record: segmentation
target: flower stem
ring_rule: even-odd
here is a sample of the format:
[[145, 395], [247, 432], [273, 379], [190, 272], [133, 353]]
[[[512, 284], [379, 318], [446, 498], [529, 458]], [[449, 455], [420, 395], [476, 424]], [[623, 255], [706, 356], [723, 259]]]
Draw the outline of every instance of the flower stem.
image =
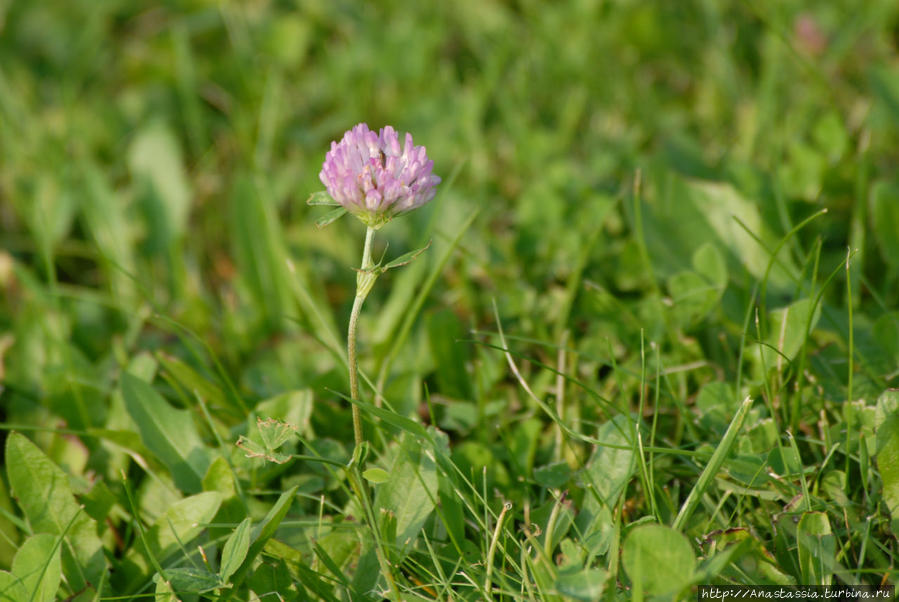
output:
[[[357, 274], [357, 289], [349, 320], [347, 343], [347, 353], [350, 387], [350, 395], [353, 400], [360, 400], [359, 391], [356, 346], [356, 338], [357, 322], [363, 304], [377, 277], [377, 273], [370, 269], [374, 266], [371, 255], [371, 248], [375, 230], [368, 226], [366, 234], [360, 270]], [[358, 406], [354, 404], [352, 410], [355, 444], [360, 445], [363, 440], [361, 416]]]

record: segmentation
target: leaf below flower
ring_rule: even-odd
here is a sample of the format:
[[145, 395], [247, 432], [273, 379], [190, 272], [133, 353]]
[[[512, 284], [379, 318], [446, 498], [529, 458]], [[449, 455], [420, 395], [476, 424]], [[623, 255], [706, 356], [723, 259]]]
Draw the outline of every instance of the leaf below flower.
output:
[[340, 204], [333, 199], [327, 191], [317, 191], [319, 192], [312, 193], [306, 201], [307, 205], [314, 206], [324, 205], [325, 206], [337, 206]]
[[327, 213], [316, 221], [316, 228], [321, 229], [329, 225], [347, 213], [346, 209], [342, 207], [339, 207]]
[[430, 247], [431, 242], [430, 239], [425, 246], [415, 250], [406, 253], [391, 261], [382, 267], [382, 271], [386, 271], [390, 269], [401, 267], [408, 264]]

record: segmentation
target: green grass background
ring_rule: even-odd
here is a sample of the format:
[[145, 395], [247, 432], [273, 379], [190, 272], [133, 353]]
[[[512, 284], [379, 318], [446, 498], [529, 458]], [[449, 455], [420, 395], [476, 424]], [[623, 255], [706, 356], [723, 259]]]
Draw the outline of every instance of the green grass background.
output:
[[[676, 599], [700, 583], [893, 584], [899, 504], [899, 350], [899, 8], [894, 1], [635, 2], [622, 0], [401, 2], [25, 1], [0, 1], [0, 401], [6, 446], [0, 515], [0, 597], [85, 600], [178, 595], [185, 599], [378, 599], [380, 593], [405, 599]], [[384, 386], [384, 409], [365, 406], [371, 504], [361, 507], [346, 485], [352, 439], [343, 344], [364, 228], [349, 217], [317, 230], [320, 208], [306, 206], [330, 141], [360, 121], [412, 132], [444, 179], [435, 201], [379, 231], [375, 255], [393, 257], [433, 241], [422, 258], [379, 279], [359, 322], [363, 379]], [[274, 418], [296, 426], [279, 453], [296, 455], [282, 465], [248, 457], [235, 444], [242, 435], [271, 453], [256, 418]]]

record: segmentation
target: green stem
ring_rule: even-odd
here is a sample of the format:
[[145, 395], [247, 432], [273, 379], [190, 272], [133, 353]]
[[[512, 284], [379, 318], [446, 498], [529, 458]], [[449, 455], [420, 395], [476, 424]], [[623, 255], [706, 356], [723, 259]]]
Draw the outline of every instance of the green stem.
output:
[[[378, 274], [370, 270], [374, 266], [371, 255], [371, 248], [375, 230], [368, 226], [366, 234], [360, 270], [357, 275], [357, 289], [349, 320], [347, 343], [347, 354], [351, 399], [360, 400], [357, 368], [356, 339], [357, 321], [364, 302]], [[363, 442], [361, 415], [358, 406], [354, 404], [352, 410], [355, 443], [358, 447]]]

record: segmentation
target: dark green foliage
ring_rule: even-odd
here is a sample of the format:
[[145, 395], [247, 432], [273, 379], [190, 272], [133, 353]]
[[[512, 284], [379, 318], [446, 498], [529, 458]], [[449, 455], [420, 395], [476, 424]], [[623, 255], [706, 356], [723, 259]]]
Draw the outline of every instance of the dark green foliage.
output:
[[[698, 583], [895, 583], [899, 522], [899, 87], [899, 9], [894, 1], [628, 2], [619, 1], [257, 2], [0, 1], [0, 413], [5, 441], [0, 496], [0, 600], [100, 600], [118, 597], [194, 600], [297, 599], [376, 600], [387, 594], [410, 600], [691, 598]], [[344, 341], [364, 230], [321, 196], [318, 173], [330, 142], [359, 121], [414, 133], [444, 180], [434, 202], [379, 229], [372, 255], [384, 271], [359, 318], [361, 408], [368, 447], [353, 455]]]

